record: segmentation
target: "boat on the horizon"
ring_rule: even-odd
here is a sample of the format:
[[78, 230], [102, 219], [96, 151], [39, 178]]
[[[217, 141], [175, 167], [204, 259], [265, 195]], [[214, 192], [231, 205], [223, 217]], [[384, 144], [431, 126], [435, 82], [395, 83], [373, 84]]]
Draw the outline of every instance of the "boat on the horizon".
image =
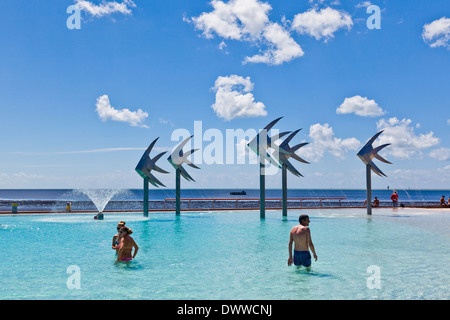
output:
[[246, 191], [244, 190], [242, 191], [234, 191], [230, 192], [230, 195], [246, 195]]

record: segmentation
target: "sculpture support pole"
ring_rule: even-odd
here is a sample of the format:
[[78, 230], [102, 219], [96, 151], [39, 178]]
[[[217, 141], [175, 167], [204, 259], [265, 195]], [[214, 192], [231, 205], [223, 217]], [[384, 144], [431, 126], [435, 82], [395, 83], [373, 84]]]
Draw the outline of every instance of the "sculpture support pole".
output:
[[265, 219], [265, 170], [262, 157], [260, 157], [260, 217], [261, 219]]
[[383, 129], [373, 136], [361, 149], [357, 154], [357, 155], [363, 162], [366, 166], [366, 175], [367, 205], [367, 215], [372, 215], [372, 201], [371, 175], [371, 171], [373, 171], [380, 176], [387, 176], [371, 161], [375, 158], [383, 162], [392, 164], [377, 153], [384, 148], [391, 144], [384, 144], [379, 146], [374, 149], [372, 145], [373, 143], [383, 131]]
[[180, 215], [180, 169], [176, 169], [176, 215]]
[[282, 213], [283, 217], [287, 217], [287, 165], [283, 163], [282, 170]]
[[368, 215], [372, 215], [372, 205], [371, 201], [372, 197], [371, 193], [371, 168], [369, 164], [367, 164], [366, 167], [366, 178], [367, 196], [367, 213]]
[[148, 177], [145, 177], [144, 180], [144, 198], [143, 196], [144, 203], [143, 207], [144, 207], [143, 211], [144, 217], [148, 217], [148, 212], [149, 194], [149, 181]]

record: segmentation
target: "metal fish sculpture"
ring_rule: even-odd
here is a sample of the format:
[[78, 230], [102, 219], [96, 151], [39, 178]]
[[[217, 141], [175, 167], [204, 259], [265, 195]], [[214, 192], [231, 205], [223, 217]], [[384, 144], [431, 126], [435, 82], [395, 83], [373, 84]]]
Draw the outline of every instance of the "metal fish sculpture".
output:
[[294, 175], [303, 177], [288, 160], [291, 157], [296, 160], [303, 163], [309, 164], [309, 162], [305, 160], [298, 156], [295, 152], [302, 147], [309, 143], [303, 143], [290, 147], [289, 143], [296, 134], [303, 129], [298, 129], [290, 134], [278, 147], [286, 152], [279, 152], [279, 162], [286, 165], [287, 169]]
[[372, 145], [373, 143], [383, 131], [380, 131], [371, 138], [356, 155], [367, 165], [369, 165], [373, 172], [380, 176], [388, 177], [373, 163], [372, 159], [375, 158], [385, 163], [392, 164], [392, 163], [388, 161], [379, 155], [378, 152], [391, 144], [384, 144], [379, 146], [374, 149]]
[[158, 180], [155, 176], [151, 174], [151, 171], [154, 170], [158, 172], [167, 174], [170, 173], [166, 171], [157, 166], [156, 163], [166, 152], [162, 152], [156, 156], [152, 159], [149, 155], [156, 142], [160, 138], [156, 138], [150, 145], [144, 153], [140, 160], [135, 169], [142, 178], [148, 178], [150, 183], [156, 187], [162, 186], [165, 187], [165, 185]]
[[247, 145], [247, 146], [259, 156], [263, 157], [267, 160], [272, 164], [280, 168], [281, 168], [280, 163], [274, 160], [272, 156], [267, 152], [267, 149], [271, 148], [274, 150], [274, 154], [277, 155], [284, 153], [284, 154], [288, 154], [288, 152], [284, 150], [279, 148], [274, 142], [280, 138], [290, 133], [291, 132], [285, 132], [268, 137], [268, 133], [271, 129], [282, 117], [281, 117], [274, 120], [270, 123], [253, 138]]
[[193, 153], [199, 149], [193, 149], [189, 151], [185, 152], [183, 152], [183, 148], [186, 144], [193, 136], [190, 136], [184, 140], [176, 147], [168, 158], [167, 160], [171, 163], [174, 168], [180, 171], [180, 173], [186, 180], [191, 181], [195, 181], [187, 172], [182, 166], [184, 163], [194, 168], [199, 169], [201, 169], [195, 165], [186, 158]]

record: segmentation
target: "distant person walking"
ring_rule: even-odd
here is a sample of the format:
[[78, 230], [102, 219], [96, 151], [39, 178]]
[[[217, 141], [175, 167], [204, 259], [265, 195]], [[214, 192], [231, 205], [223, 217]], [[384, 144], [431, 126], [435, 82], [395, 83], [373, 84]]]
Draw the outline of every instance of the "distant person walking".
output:
[[[311, 263], [311, 255], [309, 249], [312, 251], [315, 261], [317, 261], [317, 257], [313, 243], [311, 237], [311, 233], [309, 227], [310, 220], [308, 215], [301, 215], [299, 218], [299, 225], [293, 227], [290, 233], [289, 246], [289, 253], [288, 266], [292, 265], [293, 262], [299, 269], [302, 265], [310, 269]], [[292, 246], [294, 242], [294, 256], [292, 256]]]
[[[132, 234], [132, 230], [127, 227], [122, 227], [119, 232], [119, 235], [121, 235], [121, 242], [118, 247], [119, 251], [118, 252], [118, 256], [117, 260], [118, 262], [123, 261], [130, 261], [135, 258], [139, 248], [132, 237], [131, 239], [130, 235]], [[132, 256], [132, 250], [134, 247], [134, 252]]]
[[66, 205], [66, 212], [71, 212], [71, 202], [67, 202]]
[[398, 206], [398, 197], [399, 199], [397, 192], [394, 190], [393, 194], [391, 195], [391, 199], [393, 203], [393, 208], [397, 208]]

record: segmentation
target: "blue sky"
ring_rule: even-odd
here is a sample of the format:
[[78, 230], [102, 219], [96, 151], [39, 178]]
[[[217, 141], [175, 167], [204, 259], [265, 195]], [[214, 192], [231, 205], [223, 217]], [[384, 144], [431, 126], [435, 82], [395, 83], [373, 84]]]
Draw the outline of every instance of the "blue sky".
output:
[[[160, 137], [151, 155], [170, 150], [181, 140], [171, 141], [172, 134], [183, 128], [194, 135], [194, 121], [202, 121], [202, 133], [221, 133], [224, 138], [227, 129], [259, 130], [274, 119], [283, 116], [275, 127], [281, 131], [302, 129], [291, 143], [310, 142], [297, 153], [311, 164], [292, 162], [305, 178], [289, 177], [289, 188], [365, 188], [365, 167], [355, 155], [369, 138], [380, 130], [384, 130], [377, 143], [393, 143], [381, 153], [393, 165], [378, 163], [388, 178], [373, 176], [373, 188], [449, 189], [450, 176], [450, 6], [447, 0], [412, 1], [242, 0], [225, 1], [185, 0], [144, 1], [140, 0], [93, 1], [77, 0], [3, 0], [0, 12], [0, 158], [0, 188], [141, 188], [142, 180], [134, 169], [146, 147], [156, 138]], [[199, 170], [187, 168], [196, 182], [182, 181], [183, 188], [258, 188], [258, 166], [254, 164], [209, 164], [202, 162]], [[158, 162], [170, 175], [156, 174], [169, 189], [174, 187], [174, 173], [166, 155]], [[69, 29], [67, 7], [77, 4], [81, 14], [80, 29]], [[368, 29], [367, 21], [376, 11], [366, 12], [371, 4], [380, 8], [380, 29]], [[280, 173], [267, 177], [267, 188], [281, 188], [281, 177]], [[212, 142], [203, 138], [201, 155]], [[235, 157], [243, 156], [243, 148], [235, 147]], [[243, 140], [231, 144], [244, 146]]]

